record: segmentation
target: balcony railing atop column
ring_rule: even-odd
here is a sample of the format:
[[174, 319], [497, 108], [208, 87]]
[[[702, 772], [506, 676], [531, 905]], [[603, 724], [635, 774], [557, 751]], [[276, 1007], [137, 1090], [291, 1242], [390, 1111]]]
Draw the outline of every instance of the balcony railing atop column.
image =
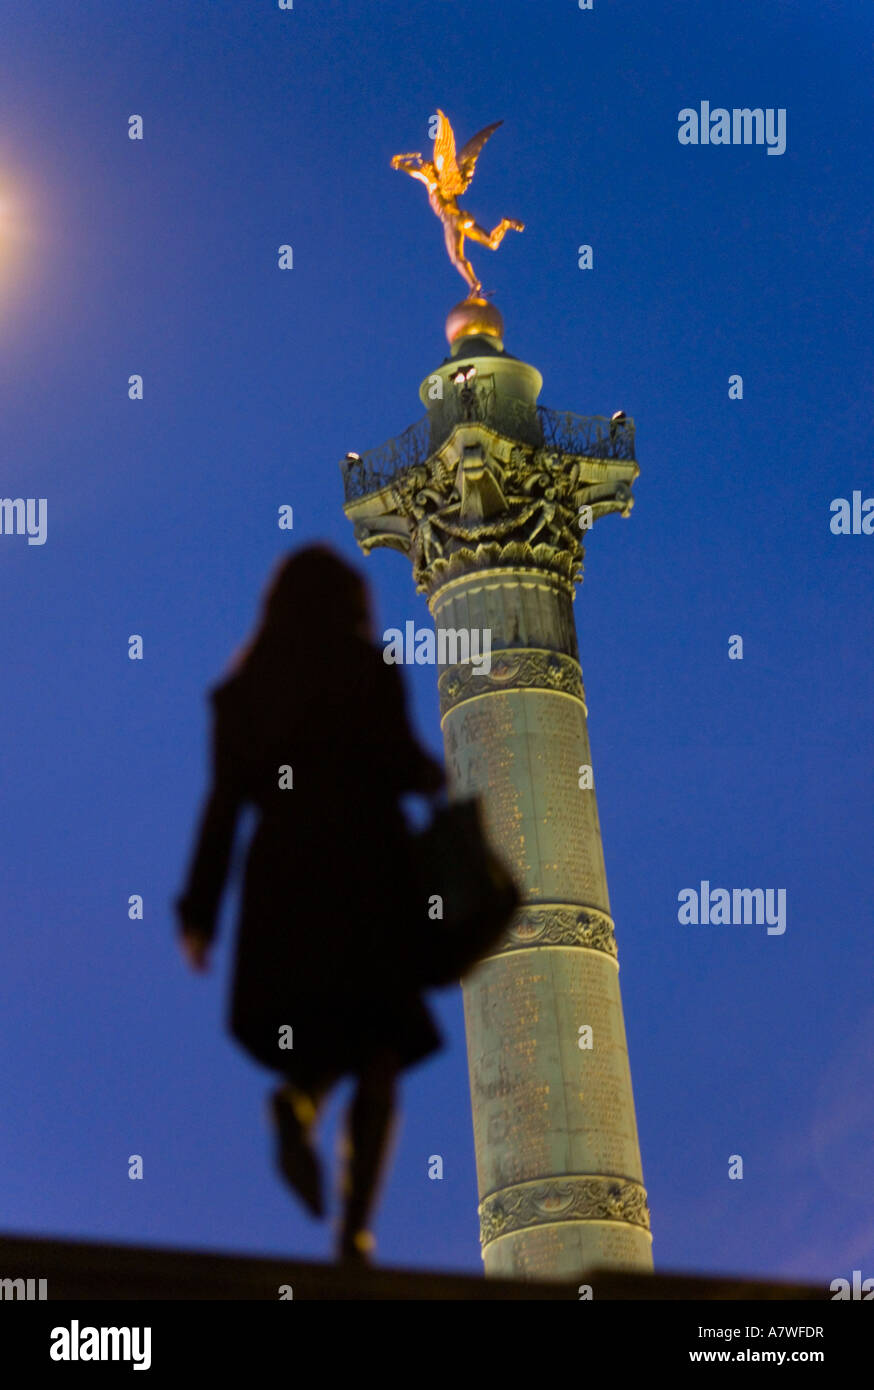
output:
[[395, 438], [359, 456], [350, 455], [341, 462], [346, 503], [373, 493], [393, 483], [408, 468], [422, 464], [443, 444], [457, 425], [468, 423], [484, 423], [499, 433], [527, 445], [569, 455], [602, 460], [635, 461], [633, 420], [588, 416], [531, 405], [497, 392], [487, 380], [452, 392], [434, 403], [429, 413]]

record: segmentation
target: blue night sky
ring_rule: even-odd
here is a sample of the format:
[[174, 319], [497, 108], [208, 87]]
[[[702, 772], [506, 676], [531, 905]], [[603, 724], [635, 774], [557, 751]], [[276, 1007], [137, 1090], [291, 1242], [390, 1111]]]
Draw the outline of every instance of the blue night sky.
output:
[[[192, 976], [177, 953], [170, 907], [186, 867], [207, 771], [207, 691], [250, 630], [270, 567], [288, 546], [276, 509], [294, 506], [293, 543], [329, 539], [372, 581], [381, 628], [430, 620], [404, 557], [384, 550], [363, 561], [343, 514], [338, 459], [395, 435], [421, 415], [418, 384], [445, 356], [444, 316], [465, 293], [421, 188], [388, 166], [393, 152], [428, 148], [428, 117], [443, 106], [463, 139], [501, 117], [465, 203], [485, 223], [518, 216], [527, 231], [471, 258], [506, 319], [506, 349], [542, 370], [546, 406], [636, 418], [640, 475], [631, 519], [607, 518], [591, 534], [576, 609], [656, 1266], [824, 1280], [874, 1271], [874, 993], [872, 989], [872, 536], [830, 533], [831, 499], [871, 495], [871, 8], [842, 0], [659, 3], [561, 0], [351, 0], [205, 4], [4, 0], [0, 89], [0, 496], [47, 498], [47, 543], [1, 534], [2, 778], [0, 1011], [5, 1121], [0, 1132], [0, 1229], [327, 1258], [332, 1231], [309, 1221], [274, 1176], [264, 1104], [270, 1080], [223, 1033], [234, 901], [227, 897], [221, 946], [209, 977]], [[377, 1230], [380, 1259], [395, 1264], [480, 1271], [473, 1148], [460, 990], [436, 1000], [449, 1048], [404, 1080], [404, 1122]], [[701, 883], [786, 888], [788, 928], [679, 925], [677, 893]], [[786, 108], [787, 148], [679, 145], [678, 112], [700, 104]], [[412, 667], [408, 682], [416, 727], [441, 752], [434, 670]], [[145, 895], [145, 920], [128, 921], [129, 894]], [[128, 634], [143, 634], [145, 660], [127, 659]], [[129, 114], [144, 116], [144, 140], [127, 139]], [[337, 806], [337, 855], [353, 832]], [[128, 1180], [129, 1154], [143, 1155], [144, 1181]], [[127, 399], [130, 374], [143, 374], [143, 402]], [[744, 1181], [728, 1181], [730, 1154], [744, 1157]], [[276, 268], [281, 244], [294, 246], [294, 270]], [[594, 269], [577, 269], [581, 243], [594, 246]], [[444, 1156], [444, 1181], [426, 1177], [433, 1153]], [[743, 635], [744, 660], [728, 660], [730, 635]], [[332, 1155], [339, 1092], [323, 1134]], [[743, 375], [744, 400], [728, 399], [731, 374]]]

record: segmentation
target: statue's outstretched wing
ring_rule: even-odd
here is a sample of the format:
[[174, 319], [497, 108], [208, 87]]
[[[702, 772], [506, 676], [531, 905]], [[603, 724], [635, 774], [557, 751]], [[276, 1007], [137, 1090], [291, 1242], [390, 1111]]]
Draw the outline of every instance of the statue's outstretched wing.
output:
[[462, 149], [457, 161], [462, 183], [460, 191], [464, 191], [472, 180], [477, 159], [483, 147], [487, 141], [503, 122], [499, 121], [487, 126], [469, 140]]
[[446, 196], [454, 196], [463, 191], [465, 185], [456, 160], [456, 149], [454, 132], [446, 115], [438, 108], [438, 126], [434, 142], [433, 164], [439, 180], [441, 192]]

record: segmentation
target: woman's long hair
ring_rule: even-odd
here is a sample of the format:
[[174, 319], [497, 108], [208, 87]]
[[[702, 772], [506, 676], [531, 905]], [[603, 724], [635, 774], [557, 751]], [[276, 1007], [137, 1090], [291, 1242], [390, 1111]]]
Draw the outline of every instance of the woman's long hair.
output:
[[352, 638], [368, 640], [372, 637], [372, 619], [367, 585], [358, 572], [327, 545], [313, 544], [291, 554], [278, 563], [264, 593], [260, 620], [252, 636], [232, 659], [230, 675], [256, 676], [267, 669], [275, 669], [289, 663], [293, 653], [321, 651], [327, 661]]

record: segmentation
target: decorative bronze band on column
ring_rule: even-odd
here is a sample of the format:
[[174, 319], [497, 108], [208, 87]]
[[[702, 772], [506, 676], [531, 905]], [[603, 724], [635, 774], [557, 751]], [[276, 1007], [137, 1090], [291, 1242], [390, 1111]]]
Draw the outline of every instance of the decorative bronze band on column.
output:
[[525, 905], [518, 909], [511, 925], [501, 943], [486, 959], [524, 949], [550, 947], [570, 947], [601, 951], [616, 960], [618, 956], [613, 920], [608, 914], [596, 908], [567, 904], [549, 904]]
[[635, 1181], [598, 1175], [577, 1175], [551, 1178], [517, 1184], [492, 1193], [480, 1203], [480, 1239], [483, 1247], [500, 1237], [546, 1225], [583, 1221], [611, 1221], [634, 1226], [650, 1232], [650, 1215], [645, 1188]]
[[489, 674], [480, 674], [474, 666], [468, 663], [452, 666], [441, 673], [438, 680], [441, 721], [453, 708], [470, 699], [495, 692], [511, 690], [548, 690], [578, 699], [586, 710], [581, 668], [575, 659], [563, 653], [537, 649], [520, 648], [500, 650], [492, 653]]
[[575, 582], [549, 569], [525, 564], [512, 564], [503, 566], [495, 566], [485, 569], [481, 566], [472, 566], [466, 571], [434, 588], [428, 600], [429, 607], [434, 615], [436, 607], [470, 588], [472, 584], [478, 585], [508, 582], [541, 582], [543, 586], [563, 590], [572, 600], [575, 594]]

